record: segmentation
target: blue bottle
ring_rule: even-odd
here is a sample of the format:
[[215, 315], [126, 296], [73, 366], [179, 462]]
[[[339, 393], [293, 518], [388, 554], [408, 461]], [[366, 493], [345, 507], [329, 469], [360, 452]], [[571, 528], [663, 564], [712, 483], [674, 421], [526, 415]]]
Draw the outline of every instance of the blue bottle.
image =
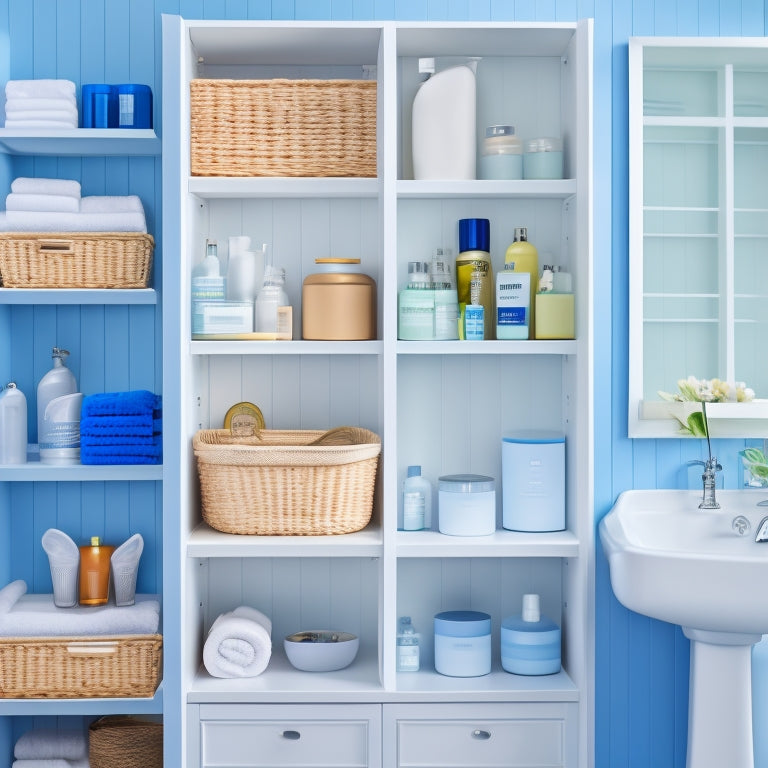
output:
[[507, 672], [523, 675], [544, 675], [558, 673], [561, 668], [561, 629], [556, 623], [540, 615], [539, 594], [525, 594], [523, 598], [522, 615], [509, 617], [503, 620], [501, 632], [501, 658], [502, 666]]

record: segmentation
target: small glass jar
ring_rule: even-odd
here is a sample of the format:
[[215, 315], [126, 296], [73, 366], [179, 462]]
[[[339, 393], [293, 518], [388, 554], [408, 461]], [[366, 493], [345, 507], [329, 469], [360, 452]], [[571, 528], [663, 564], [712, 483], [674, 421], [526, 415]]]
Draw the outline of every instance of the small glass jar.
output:
[[486, 135], [483, 142], [480, 160], [480, 178], [486, 180], [506, 180], [523, 178], [523, 146], [521, 141], [515, 134], [515, 126], [507, 125], [494, 125], [486, 128]]
[[526, 140], [524, 144], [523, 165], [523, 178], [528, 179], [563, 179], [563, 143], [561, 138], [544, 137]]

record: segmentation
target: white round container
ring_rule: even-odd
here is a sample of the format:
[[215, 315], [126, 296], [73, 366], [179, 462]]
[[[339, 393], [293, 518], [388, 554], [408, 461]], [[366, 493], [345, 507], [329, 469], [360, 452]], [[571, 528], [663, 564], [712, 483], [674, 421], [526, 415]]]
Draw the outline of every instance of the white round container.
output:
[[439, 531], [444, 534], [456, 536], [481, 536], [493, 534], [496, 529], [496, 495], [494, 478], [480, 475], [465, 474], [443, 476], [439, 478], [439, 490], [438, 509]]
[[435, 670], [441, 674], [454, 677], [474, 677], [489, 674], [491, 670], [491, 617], [486, 613], [475, 611], [445, 611], [434, 616], [434, 640]]

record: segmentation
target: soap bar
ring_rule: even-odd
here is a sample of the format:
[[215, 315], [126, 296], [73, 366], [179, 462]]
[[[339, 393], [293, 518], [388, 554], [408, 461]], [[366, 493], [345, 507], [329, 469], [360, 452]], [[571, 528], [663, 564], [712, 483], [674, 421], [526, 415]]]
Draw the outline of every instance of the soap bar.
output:
[[535, 297], [535, 339], [575, 339], [574, 302], [574, 293], [538, 293]]

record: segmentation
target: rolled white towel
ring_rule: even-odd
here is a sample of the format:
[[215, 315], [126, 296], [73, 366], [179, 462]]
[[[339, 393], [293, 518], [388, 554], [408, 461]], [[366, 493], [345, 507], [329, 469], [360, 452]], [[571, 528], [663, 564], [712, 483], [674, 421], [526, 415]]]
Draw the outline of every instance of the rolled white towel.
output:
[[90, 764], [89, 759], [85, 758], [77, 760], [71, 760], [59, 758], [53, 758], [47, 759], [44, 758], [40, 759], [27, 759], [15, 760], [12, 765], [12, 768], [89, 768]]
[[60, 98], [75, 97], [76, 93], [75, 82], [65, 79], [33, 79], [31, 80], [10, 80], [6, 83], [5, 90], [7, 99], [24, 98]]
[[76, 107], [62, 109], [34, 109], [18, 110], [10, 112], [6, 109], [6, 118], [15, 121], [31, 121], [36, 120], [55, 121], [59, 122], [64, 121], [69, 122], [78, 120], [78, 112]]
[[4, 216], [0, 215], [0, 231], [53, 232], [130, 232], [147, 233], [145, 215], [134, 211], [102, 213], [71, 213], [53, 212], [7, 211]]
[[30, 193], [12, 193], [6, 196], [6, 211], [35, 211], [68, 212], [73, 213], [80, 211], [80, 202], [79, 198], [67, 195], [34, 194]]
[[94, 195], [81, 198], [80, 209], [82, 213], [136, 212], [143, 214], [144, 210], [141, 200], [137, 195], [114, 196]]
[[31, 110], [66, 110], [77, 109], [77, 102], [74, 96], [66, 98], [61, 97], [41, 98], [12, 98], [7, 100], [5, 106], [6, 115], [13, 112]]
[[2, 620], [2, 616], [8, 613], [11, 609], [27, 591], [27, 585], [25, 581], [21, 580], [15, 580], [0, 589], [0, 620]]
[[5, 128], [24, 128], [69, 129], [78, 128], [78, 119], [65, 120], [39, 119], [24, 119], [18, 120], [10, 119], [6, 119], [5, 124]]
[[66, 179], [23, 177], [17, 177], [11, 183], [11, 193], [64, 195], [81, 198], [81, 185], [79, 181]]
[[203, 650], [203, 663], [207, 670], [213, 677], [228, 678], [254, 677], [260, 675], [266, 668], [271, 657], [272, 648], [271, 639], [271, 622], [264, 614], [253, 608], [241, 606], [232, 611], [220, 615], [211, 626]]
[[88, 757], [88, 737], [86, 732], [78, 730], [69, 730], [49, 728], [37, 728], [25, 732], [16, 742], [14, 749], [14, 755], [17, 760], [44, 759], [57, 758], [71, 760], [80, 760]]

